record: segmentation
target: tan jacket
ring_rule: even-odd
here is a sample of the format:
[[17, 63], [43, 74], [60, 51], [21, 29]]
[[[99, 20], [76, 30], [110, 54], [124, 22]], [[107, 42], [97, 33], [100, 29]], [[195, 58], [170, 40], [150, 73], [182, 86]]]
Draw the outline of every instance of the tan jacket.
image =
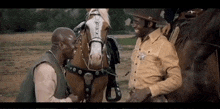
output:
[[131, 58], [132, 63], [131, 68], [131, 72], [129, 84], [129, 88], [134, 89], [142, 89], [148, 87], [150, 88], [152, 96], [153, 97], [164, 94], [167, 94], [179, 88], [182, 84], [182, 80], [181, 71], [179, 65], [179, 60], [176, 51], [174, 47], [161, 32], [161, 28], [158, 28], [158, 29], [149, 34], [149, 36], [146, 36], [142, 43], [141, 38], [138, 38], [136, 42], [135, 48], [133, 51]]

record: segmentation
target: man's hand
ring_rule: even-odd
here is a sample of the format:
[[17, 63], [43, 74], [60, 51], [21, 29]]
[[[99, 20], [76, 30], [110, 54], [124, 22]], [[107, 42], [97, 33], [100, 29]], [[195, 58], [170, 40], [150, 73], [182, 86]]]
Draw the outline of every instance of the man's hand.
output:
[[73, 94], [70, 94], [69, 97], [72, 101], [73, 102], [79, 102], [78, 98], [79, 97]]
[[128, 102], [143, 102], [143, 101], [151, 96], [151, 92], [149, 88], [146, 88], [142, 89], [136, 89], [135, 91], [127, 101]]
[[170, 22], [169, 24], [166, 25], [166, 26], [162, 28], [162, 32], [164, 36], [167, 36], [171, 28]]

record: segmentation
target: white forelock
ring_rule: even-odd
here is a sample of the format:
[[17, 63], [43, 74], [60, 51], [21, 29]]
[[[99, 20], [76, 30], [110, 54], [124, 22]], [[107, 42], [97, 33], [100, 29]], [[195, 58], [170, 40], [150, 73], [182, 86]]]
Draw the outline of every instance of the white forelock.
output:
[[105, 9], [101, 8], [97, 9], [96, 8], [92, 8], [87, 14], [87, 19], [91, 14], [98, 13], [99, 13], [105, 22], [107, 22], [108, 25], [111, 26], [110, 23], [109, 17], [108, 10], [104, 8]]

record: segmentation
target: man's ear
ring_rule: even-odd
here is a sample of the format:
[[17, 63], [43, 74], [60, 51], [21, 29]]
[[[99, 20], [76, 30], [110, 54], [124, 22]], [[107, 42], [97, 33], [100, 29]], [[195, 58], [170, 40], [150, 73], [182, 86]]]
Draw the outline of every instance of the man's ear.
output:
[[60, 40], [59, 44], [59, 48], [62, 50], [66, 48], [66, 45], [62, 42]]
[[153, 22], [149, 21], [151, 22], [148, 22], [148, 26], [149, 28], [153, 26]]

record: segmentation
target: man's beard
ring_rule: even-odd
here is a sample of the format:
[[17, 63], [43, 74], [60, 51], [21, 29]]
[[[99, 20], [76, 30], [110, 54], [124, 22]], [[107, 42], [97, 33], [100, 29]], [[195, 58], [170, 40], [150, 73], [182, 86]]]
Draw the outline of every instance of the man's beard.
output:
[[144, 37], [146, 35], [144, 33], [137, 29], [135, 29], [135, 34], [136, 32], [135, 36], [136, 35], [135, 37]]

